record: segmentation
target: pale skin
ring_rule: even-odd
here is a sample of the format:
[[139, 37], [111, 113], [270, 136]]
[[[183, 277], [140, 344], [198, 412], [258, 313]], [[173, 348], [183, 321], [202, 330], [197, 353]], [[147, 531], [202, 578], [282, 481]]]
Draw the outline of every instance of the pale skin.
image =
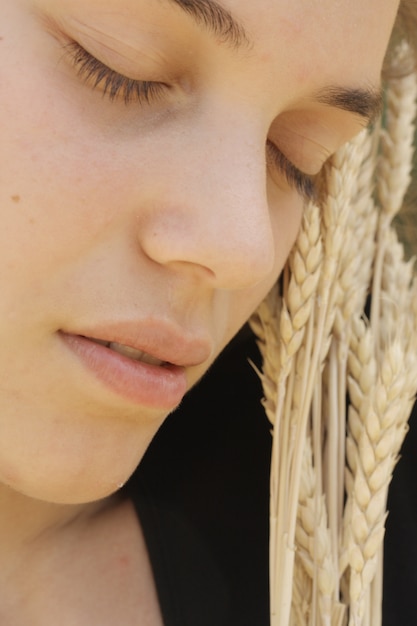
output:
[[[0, 622], [15, 626], [49, 624], [156, 626], [162, 623], [145, 546], [133, 508], [113, 495], [136, 467], [150, 441], [172, 407], [141, 406], [104, 385], [68, 353], [58, 336], [60, 331], [86, 335], [93, 327], [152, 318], [173, 325], [198, 345], [198, 361], [184, 368], [189, 389], [201, 376], [250, 315], [278, 277], [298, 231], [304, 199], [265, 154], [267, 142], [278, 148], [304, 175], [315, 175], [329, 156], [367, 122], [357, 113], [322, 102], [316, 95], [329, 87], [378, 91], [383, 58], [399, 4], [392, 0], [326, 0], [317, 4], [306, 0], [222, 0], [220, 4], [240, 24], [233, 44], [168, 0], [0, 0], [0, 115], [3, 122], [0, 155], [1, 256], [0, 358]], [[164, 84], [157, 97], [145, 102], [125, 101], [121, 92], [112, 101], [83, 74], [68, 51], [74, 41], [111, 69], [134, 80]]]

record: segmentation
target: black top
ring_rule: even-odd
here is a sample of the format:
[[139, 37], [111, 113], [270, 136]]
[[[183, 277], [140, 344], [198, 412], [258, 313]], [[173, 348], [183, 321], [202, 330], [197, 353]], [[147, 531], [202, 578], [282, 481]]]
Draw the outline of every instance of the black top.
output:
[[[268, 544], [270, 427], [260, 403], [262, 389], [257, 376], [248, 362], [248, 358], [259, 364], [260, 358], [253, 338], [246, 329], [225, 351], [198, 386], [189, 393], [178, 410], [167, 419], [126, 488], [138, 511], [151, 560], [165, 626], [269, 626], [268, 573]], [[403, 450], [403, 457], [396, 469], [390, 492], [385, 552], [384, 626], [417, 626], [417, 614], [414, 595], [417, 590], [417, 482], [416, 429], [412, 427]]]

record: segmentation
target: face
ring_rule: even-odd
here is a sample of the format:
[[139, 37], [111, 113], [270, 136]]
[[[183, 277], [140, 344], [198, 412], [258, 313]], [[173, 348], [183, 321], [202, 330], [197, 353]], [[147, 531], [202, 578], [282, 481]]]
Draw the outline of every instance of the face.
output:
[[0, 117], [2, 126], [0, 149], [1, 264], [0, 283], [0, 481], [25, 494], [51, 501], [82, 502], [108, 495], [127, 479], [162, 421], [201, 376], [276, 281], [296, 236], [309, 183], [331, 153], [360, 130], [366, 120], [328, 97], [335, 90], [377, 90], [382, 61], [398, 5], [395, 0], [325, 0], [317, 4], [302, 0], [222, 0], [207, 14], [202, 2], [187, 11], [179, 0], [0, 0]]

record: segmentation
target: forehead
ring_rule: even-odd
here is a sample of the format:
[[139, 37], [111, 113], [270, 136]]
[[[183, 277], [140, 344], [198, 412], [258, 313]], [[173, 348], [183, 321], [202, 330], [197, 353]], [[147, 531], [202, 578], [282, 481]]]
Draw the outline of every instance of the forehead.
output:
[[237, 17], [247, 31], [249, 36], [263, 52], [265, 58], [274, 59], [280, 64], [280, 76], [286, 65], [292, 77], [305, 81], [318, 75], [325, 81], [332, 83], [335, 79], [335, 72], [343, 73], [343, 82], [373, 81], [378, 82], [380, 68], [398, 9], [399, 0], [256, 0], [221, 0], [221, 4]]

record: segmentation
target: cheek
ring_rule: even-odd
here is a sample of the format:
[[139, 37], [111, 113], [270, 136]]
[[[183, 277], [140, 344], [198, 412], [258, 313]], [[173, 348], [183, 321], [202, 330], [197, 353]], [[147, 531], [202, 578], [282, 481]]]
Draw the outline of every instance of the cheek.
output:
[[[81, 99], [70, 93], [57, 68], [49, 66], [42, 53], [36, 66], [29, 57], [30, 46], [22, 47], [22, 52], [12, 49], [9, 55], [19, 60], [20, 65], [31, 68], [31, 72], [25, 73], [4, 64], [0, 65], [0, 84], [8, 87], [0, 90], [0, 117], [2, 121], [0, 149], [0, 205], [4, 214], [10, 204], [19, 202], [18, 210], [12, 205], [6, 216], [17, 233], [21, 227], [39, 224], [39, 235], [48, 233], [49, 238], [62, 238], [64, 231], [70, 235], [77, 228], [84, 232], [100, 228], [109, 218], [104, 200], [112, 198], [112, 183], [117, 175], [117, 161], [100, 136], [96, 118], [87, 125], [85, 121], [86, 116]], [[115, 206], [111, 201], [106, 206]]]
[[298, 194], [294, 191], [283, 193], [275, 190], [269, 194], [271, 198], [270, 202], [271, 210], [271, 226], [274, 238], [276, 254], [276, 266], [273, 271], [279, 274], [283, 267], [293, 246], [300, 228], [301, 222], [306, 201]]
[[275, 187], [268, 190], [269, 203], [271, 207], [271, 226], [275, 248], [275, 262], [273, 270], [271, 274], [268, 278], [268, 292], [280, 275], [287, 261], [288, 257], [295, 242], [300, 228], [306, 200], [293, 190], [283, 193]]
[[[8, 267], [14, 267], [17, 273], [32, 269], [39, 275], [49, 275], [63, 263], [82, 258], [88, 250], [91, 242], [102, 232], [112, 226], [120, 213], [120, 187], [110, 155], [87, 137], [72, 131], [69, 115], [52, 111], [47, 126], [43, 119], [43, 100], [32, 98], [33, 104], [28, 115], [28, 108], [16, 107], [16, 114], [2, 130], [2, 138], [0, 146], [0, 203], [3, 226], [0, 235], [2, 258]], [[21, 264], [23, 250], [27, 264]], [[54, 268], [50, 266], [54, 258]]]
[[273, 268], [265, 279], [250, 289], [233, 292], [230, 296], [231, 303], [225, 346], [240, 328], [249, 318], [268, 293], [279, 277], [284, 267], [298, 234], [302, 219], [304, 202], [295, 192], [285, 193], [275, 191], [274, 207], [271, 211], [271, 225], [275, 246], [275, 260]]

